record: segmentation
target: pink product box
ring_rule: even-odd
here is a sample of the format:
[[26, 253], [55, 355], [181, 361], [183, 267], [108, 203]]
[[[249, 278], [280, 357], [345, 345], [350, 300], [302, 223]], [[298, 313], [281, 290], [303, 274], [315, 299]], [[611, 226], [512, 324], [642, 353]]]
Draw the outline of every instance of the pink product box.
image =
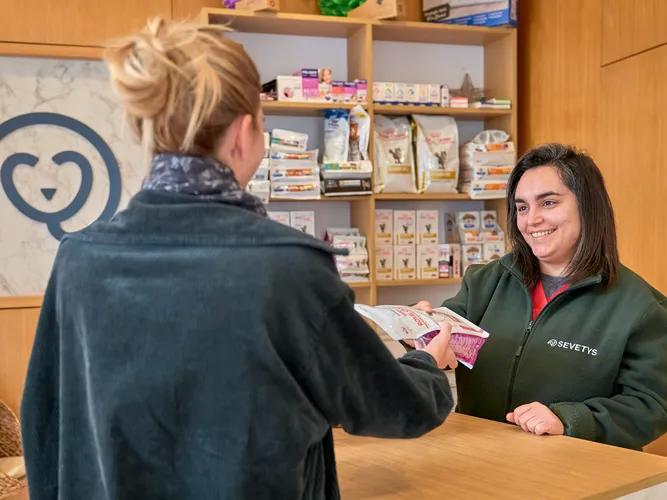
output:
[[343, 88], [343, 98], [344, 102], [351, 102], [356, 101], [356, 86], [355, 82], [345, 82]]
[[367, 100], [368, 85], [367, 80], [363, 79], [355, 79], [356, 93], [356, 101], [360, 103], [365, 103]]
[[341, 81], [332, 81], [332, 91], [331, 89], [332, 96], [332, 102], [344, 102], [344, 86], [345, 82]]
[[301, 69], [302, 85], [302, 94], [305, 99], [319, 98], [319, 73], [318, 69]]

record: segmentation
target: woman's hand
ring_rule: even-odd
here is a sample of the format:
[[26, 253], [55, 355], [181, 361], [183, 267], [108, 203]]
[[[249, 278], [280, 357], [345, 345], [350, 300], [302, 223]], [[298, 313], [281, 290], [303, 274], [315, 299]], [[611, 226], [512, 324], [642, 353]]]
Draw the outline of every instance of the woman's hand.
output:
[[449, 367], [453, 369], [457, 367], [458, 363], [453, 351], [449, 345], [451, 337], [451, 324], [442, 322], [444, 323], [440, 323], [440, 333], [431, 340], [428, 345], [422, 348], [417, 347], [418, 350], [422, 350], [430, 354], [436, 361], [439, 368], [443, 369]]
[[430, 314], [432, 313], [433, 308], [430, 302], [425, 300], [421, 300], [423, 301], [420, 301], [412, 307], [416, 308]]
[[509, 422], [520, 426], [525, 432], [529, 432], [538, 435], [548, 434], [553, 435], [564, 435], [564, 426], [560, 419], [546, 406], [538, 402], [533, 402], [517, 407], [514, 411], [507, 414], [506, 418]]

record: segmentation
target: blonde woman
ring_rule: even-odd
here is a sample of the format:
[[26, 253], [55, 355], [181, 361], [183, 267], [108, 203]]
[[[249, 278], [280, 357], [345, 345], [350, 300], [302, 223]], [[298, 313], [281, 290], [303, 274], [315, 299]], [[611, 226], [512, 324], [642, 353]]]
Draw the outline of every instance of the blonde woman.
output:
[[243, 190], [263, 156], [263, 117], [258, 98], [260, 85], [257, 69], [241, 47], [212, 27], [153, 20], [141, 31], [107, 52], [111, 79], [135, 131], [153, 155], [147, 180], [124, 212], [62, 240], [47, 289], [29, 368], [22, 408], [23, 433], [30, 491], [32, 499], [181, 499], [338, 498], [331, 426], [339, 424], [352, 433], [391, 437], [416, 437], [440, 424], [452, 407], [451, 393], [440, 368], [455, 364], [446, 331], [423, 351], [411, 353], [396, 361], [353, 309], [353, 294], [337, 275], [329, 245], [267, 219], [261, 202]]

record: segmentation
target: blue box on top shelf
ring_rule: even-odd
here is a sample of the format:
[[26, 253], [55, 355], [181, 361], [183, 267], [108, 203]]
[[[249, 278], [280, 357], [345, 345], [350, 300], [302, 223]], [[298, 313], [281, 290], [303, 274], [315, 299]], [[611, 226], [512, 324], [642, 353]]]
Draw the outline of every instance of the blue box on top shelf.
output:
[[423, 0], [423, 9], [425, 20], [429, 22], [482, 26], [517, 26], [517, 20], [518, 0]]

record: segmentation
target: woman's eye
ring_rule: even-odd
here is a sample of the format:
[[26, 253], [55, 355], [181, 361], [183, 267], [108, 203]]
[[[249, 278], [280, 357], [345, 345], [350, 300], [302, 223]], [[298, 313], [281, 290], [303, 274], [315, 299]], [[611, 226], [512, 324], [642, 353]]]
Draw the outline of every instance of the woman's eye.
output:
[[547, 207], [551, 207], [556, 205], [556, 201], [554, 200], [545, 200], [543, 203], [544, 206]]
[[527, 207], [525, 206], [518, 206], [517, 208], [517, 212], [519, 213], [523, 213], [527, 211]]

